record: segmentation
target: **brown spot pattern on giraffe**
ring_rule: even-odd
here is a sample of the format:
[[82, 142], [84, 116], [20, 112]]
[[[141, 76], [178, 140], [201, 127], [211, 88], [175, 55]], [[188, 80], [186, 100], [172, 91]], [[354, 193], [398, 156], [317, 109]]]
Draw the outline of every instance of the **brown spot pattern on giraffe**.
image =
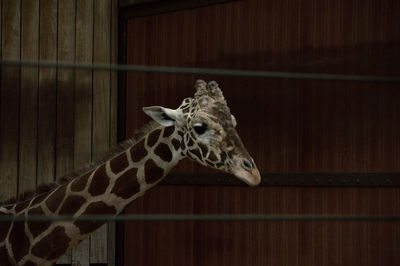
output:
[[150, 147], [154, 146], [156, 143], [158, 139], [161, 132], [161, 129], [157, 129], [153, 131], [148, 135], [147, 140], [147, 145]]
[[181, 145], [181, 149], [184, 150], [186, 149], [186, 141], [183, 139], [182, 138]]
[[86, 200], [84, 197], [75, 195], [71, 195], [65, 200], [59, 212], [60, 215], [72, 215], [76, 213], [86, 201]]
[[202, 155], [205, 157], [207, 154], [208, 150], [207, 146], [199, 142], [198, 145], [200, 148], [202, 152]]
[[215, 164], [207, 160], [205, 162], [210, 166], [215, 168], [217, 166]]
[[[28, 228], [31, 233], [32, 233], [33, 237], [36, 237], [46, 230], [51, 224], [51, 222], [27, 222]], [[31, 209], [28, 211], [28, 215], [32, 216], [33, 215], [46, 215], [40, 206]]]
[[190, 147], [194, 145], [194, 142], [192, 138], [189, 138], [189, 141], [187, 145]]
[[27, 208], [30, 202], [30, 200], [25, 200], [27, 201], [24, 201], [20, 203], [17, 204], [15, 208], [15, 212], [18, 213], [23, 210]]
[[25, 233], [24, 228], [25, 230], [25, 224], [21, 222], [15, 222], [11, 230], [9, 237], [9, 241], [11, 245], [15, 260], [18, 262], [21, 259], [28, 253], [29, 249], [29, 240]]
[[218, 159], [214, 152], [211, 150], [209, 154], [208, 159], [213, 162], [216, 162]]
[[129, 163], [125, 152], [110, 160], [110, 167], [112, 171], [112, 172], [116, 174], [121, 172], [126, 169], [129, 165]]
[[195, 155], [195, 156], [201, 160], [202, 158], [201, 153], [200, 155], [200, 150], [196, 148], [197, 149], [194, 149], [190, 150], [191, 153]]
[[173, 156], [171, 151], [168, 145], [164, 143], [160, 143], [156, 148], [154, 151], [154, 153], [158, 156], [164, 161], [169, 162], [171, 161]]
[[66, 191], [66, 185], [64, 185], [60, 187], [46, 200], [46, 204], [49, 209], [51, 212], [55, 212], [61, 203], [64, 198]]
[[132, 168], [127, 171], [116, 180], [113, 188], [111, 192], [120, 197], [124, 199], [128, 199], [129, 198], [133, 195], [139, 192], [140, 192], [140, 185], [137, 180], [137, 168]]
[[172, 144], [174, 147], [177, 152], [180, 146], [180, 141], [174, 138], [173, 138], [171, 142], [172, 142]]
[[87, 184], [88, 180], [90, 176], [93, 172], [92, 171], [82, 176], [75, 179], [72, 183], [70, 189], [75, 192], [79, 192], [84, 190]]
[[221, 168], [225, 165], [224, 162], [218, 162], [217, 164], [216, 162], [216, 167], [219, 168]]
[[132, 147], [130, 152], [131, 152], [132, 161], [135, 162], [137, 162], [141, 160], [147, 155], [147, 151], [144, 146], [144, 143], [145, 139], [143, 138], [142, 140]]
[[226, 152], [221, 152], [220, 155], [221, 161], [224, 162], [226, 160], [227, 156]]
[[[0, 242], [4, 241], [7, 236], [9, 230], [11, 225], [11, 222], [4, 222], [0, 224], [1, 225], [0, 228]], [[1, 215], [8, 216], [12, 215], [10, 214], [5, 214], [1, 213]]]
[[24, 264], [22, 265], [25, 266], [35, 266], [38, 265], [30, 261], [28, 261]]
[[[90, 204], [89, 205], [83, 213], [82, 215], [99, 214], [108, 214], [112, 215], [116, 214], [116, 210], [114, 206], [109, 206], [103, 202], [99, 201], [98, 202], [94, 202]], [[73, 223], [79, 228], [81, 234], [87, 234], [92, 232], [99, 228], [99, 227], [105, 223], [105, 222], [84, 222], [78, 221]]]
[[188, 157], [193, 160], [197, 160], [196, 159], [192, 153], [191, 154], [189, 150], [187, 153], [187, 157]]
[[44, 194], [41, 194], [35, 197], [32, 202], [31, 206], [33, 206], [43, 201], [48, 195], [47, 193], [42, 193]]
[[7, 265], [13, 265], [12, 261], [7, 251], [5, 246], [1, 247], [0, 248], [0, 265], [4, 266]]
[[184, 113], [188, 113], [190, 110], [190, 105], [189, 107], [183, 108], [182, 111]]
[[59, 257], [65, 253], [69, 247], [69, 243], [71, 239], [67, 236], [65, 232], [65, 228], [61, 226], [56, 226], [52, 231], [32, 247], [32, 254], [38, 257], [43, 258], [49, 260], [53, 260]]
[[106, 167], [104, 163], [103, 165], [98, 168], [94, 174], [89, 187], [88, 192], [93, 196], [97, 196], [103, 194], [106, 190], [109, 184], [109, 178], [106, 173]]
[[170, 126], [165, 128], [164, 127], [163, 137], [166, 138], [170, 137], [175, 130], [175, 126]]
[[152, 159], [148, 159], [150, 160], [146, 161], [144, 170], [145, 174], [145, 179], [147, 184], [151, 184], [156, 182], [157, 181], [162, 178], [164, 171], [164, 170], [157, 165]]

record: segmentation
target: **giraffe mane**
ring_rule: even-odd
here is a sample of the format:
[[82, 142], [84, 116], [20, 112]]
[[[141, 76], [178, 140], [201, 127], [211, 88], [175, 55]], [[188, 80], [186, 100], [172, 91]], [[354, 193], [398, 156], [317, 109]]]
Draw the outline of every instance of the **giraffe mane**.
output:
[[113, 158], [117, 155], [126, 150], [135, 144], [139, 141], [146, 135], [155, 128], [160, 127], [160, 124], [154, 121], [150, 121], [150, 122], [137, 131], [135, 131], [132, 137], [120, 143], [113, 147], [100, 159], [94, 161], [90, 163], [85, 166], [59, 178], [53, 182], [43, 184], [39, 185], [36, 189], [25, 191], [14, 197], [1, 201], [0, 202], [0, 207], [3, 206], [10, 205], [29, 200], [36, 196], [41, 194], [50, 192], [57, 187], [65, 184], [76, 178], [85, 174], [92, 171], [100, 165]]

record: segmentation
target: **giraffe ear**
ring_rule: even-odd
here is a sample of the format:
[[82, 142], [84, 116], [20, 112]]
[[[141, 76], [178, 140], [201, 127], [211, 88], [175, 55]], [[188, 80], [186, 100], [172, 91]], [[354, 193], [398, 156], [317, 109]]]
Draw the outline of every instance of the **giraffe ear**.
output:
[[162, 107], [160, 106], [153, 106], [149, 107], [143, 107], [143, 111], [162, 126], [169, 126], [176, 125], [181, 126], [183, 123], [183, 116], [181, 111]]

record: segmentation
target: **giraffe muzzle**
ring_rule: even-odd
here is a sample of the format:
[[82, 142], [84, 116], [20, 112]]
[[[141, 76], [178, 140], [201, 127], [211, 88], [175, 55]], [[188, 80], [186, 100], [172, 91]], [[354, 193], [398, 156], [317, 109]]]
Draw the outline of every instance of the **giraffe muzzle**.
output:
[[244, 158], [240, 160], [239, 161], [238, 159], [239, 163], [237, 163], [236, 167], [233, 168], [232, 174], [233, 174], [239, 179], [243, 181], [250, 186], [255, 186], [259, 185], [261, 181], [261, 177], [259, 171], [256, 166], [253, 160], [253, 159]]

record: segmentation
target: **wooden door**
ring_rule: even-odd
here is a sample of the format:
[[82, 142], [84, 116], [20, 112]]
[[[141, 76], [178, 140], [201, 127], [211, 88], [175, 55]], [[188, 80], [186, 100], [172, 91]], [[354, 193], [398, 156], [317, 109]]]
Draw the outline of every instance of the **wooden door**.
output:
[[[243, 186], [159, 186], [128, 207], [127, 213], [244, 213], [279, 214], [399, 215], [400, 211], [400, 189], [396, 187], [374, 187], [377, 183], [389, 185], [393, 180], [387, 174], [400, 172], [400, 91], [397, 83], [379, 83], [286, 79], [268, 79], [202, 75], [145, 74], [132, 72], [127, 74], [126, 131], [127, 137], [147, 121], [140, 108], [153, 104], [176, 108], [182, 99], [194, 95], [192, 85], [196, 79], [217, 80], [238, 123], [238, 132], [265, 177], [271, 174], [283, 174], [286, 179], [302, 177], [299, 182], [313, 186], [263, 186], [251, 189]], [[358, 0], [346, 1], [273, 1], [249, 0], [129, 19], [127, 23], [127, 44], [126, 57], [129, 64], [324, 73], [338, 74], [400, 76], [400, 21], [394, 17], [400, 12], [399, 1]], [[148, 222], [127, 223], [125, 229], [125, 265], [399, 265], [400, 224], [396, 222], [296, 222], [178, 222], [174, 223]], [[173, 172], [190, 175], [194, 172], [209, 175], [215, 172], [187, 161], [183, 161]], [[380, 173], [364, 183], [372, 187], [358, 187], [356, 178], [350, 187], [344, 176], [352, 173]], [[316, 173], [323, 173], [324, 182], [312, 179]]]

